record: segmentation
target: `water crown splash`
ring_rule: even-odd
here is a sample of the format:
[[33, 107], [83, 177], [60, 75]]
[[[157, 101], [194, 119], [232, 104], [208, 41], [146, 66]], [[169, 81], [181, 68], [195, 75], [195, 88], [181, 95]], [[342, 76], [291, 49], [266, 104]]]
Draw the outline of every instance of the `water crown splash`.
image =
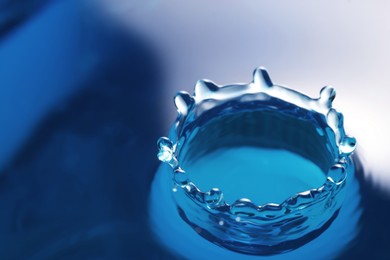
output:
[[[273, 84], [265, 68], [259, 68], [254, 71], [252, 83], [220, 86], [208, 80], [201, 80], [196, 83], [194, 95], [181, 91], [173, 98], [179, 115], [170, 132], [169, 138], [163, 137], [158, 140], [158, 159], [170, 166], [175, 201], [181, 218], [203, 237], [216, 244], [237, 252], [258, 255], [269, 255], [289, 251], [299, 247], [310, 241], [326, 230], [336, 217], [341, 207], [345, 191], [347, 176], [353, 174], [354, 168], [351, 156], [356, 146], [356, 139], [346, 135], [343, 125], [343, 115], [331, 107], [336, 94], [335, 90], [328, 86], [321, 89], [319, 98], [314, 99], [291, 89]], [[196, 167], [190, 168], [203, 158], [209, 158], [213, 152], [245, 146], [288, 150], [313, 163], [324, 173], [324, 182], [319, 186], [291, 194], [282, 201], [270, 201], [266, 203], [258, 204], [245, 197], [240, 197], [232, 201], [226, 200], [228, 196], [218, 186], [204, 191], [191, 178], [197, 176]], [[258, 177], [254, 182], [262, 180]]]

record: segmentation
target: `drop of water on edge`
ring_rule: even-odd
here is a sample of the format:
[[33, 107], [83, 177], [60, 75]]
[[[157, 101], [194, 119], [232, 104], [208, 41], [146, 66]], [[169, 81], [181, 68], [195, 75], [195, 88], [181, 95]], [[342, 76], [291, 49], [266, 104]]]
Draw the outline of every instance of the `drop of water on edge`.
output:
[[206, 203], [208, 207], [213, 208], [214, 208], [220, 204], [223, 199], [223, 194], [218, 188], [214, 188], [209, 191], [205, 193], [205, 198], [204, 198]]

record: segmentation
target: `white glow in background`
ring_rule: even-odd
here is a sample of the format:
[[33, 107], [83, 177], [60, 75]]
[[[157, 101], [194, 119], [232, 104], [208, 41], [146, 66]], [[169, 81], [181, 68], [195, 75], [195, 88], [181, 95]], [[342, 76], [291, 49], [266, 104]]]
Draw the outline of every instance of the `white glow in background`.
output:
[[199, 0], [195, 1], [183, 1], [179, 0], [155, 1], [98, 0], [100, 5], [114, 20], [139, 31], [157, 47], [163, 56], [168, 73], [170, 88], [166, 93], [166, 110], [170, 111], [172, 121], [176, 112], [171, 101], [174, 93], [180, 90], [192, 91], [194, 83], [201, 78], [208, 78], [220, 84], [250, 81], [253, 69], [258, 66], [265, 66], [276, 84], [286, 85], [313, 97], [317, 96], [322, 86], [330, 84], [336, 88], [338, 94], [334, 104], [345, 116], [345, 125], [348, 132], [357, 138], [360, 151], [369, 170], [371, 170], [375, 181], [384, 186], [390, 186], [390, 142], [386, 134], [390, 132], [390, 102], [389, 98], [390, 76], [390, 15], [390, 2], [383, 0], [365, 1], [361, 0], [283, 1], [266, 1], [254, 0], [236, 1], [232, 0], [216, 1]]

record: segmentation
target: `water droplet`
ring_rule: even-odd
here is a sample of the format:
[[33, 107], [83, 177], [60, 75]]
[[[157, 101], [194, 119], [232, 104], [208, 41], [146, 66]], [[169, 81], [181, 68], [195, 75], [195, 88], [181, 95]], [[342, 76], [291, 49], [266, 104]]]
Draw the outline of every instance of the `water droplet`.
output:
[[328, 172], [328, 178], [333, 182], [336, 184], [338, 184], [344, 181], [346, 177], [346, 172], [345, 168], [341, 165], [340, 164], [336, 164], [331, 167]]
[[163, 162], [170, 162], [173, 158], [173, 153], [171, 149], [170, 151], [170, 149], [165, 147], [160, 149], [157, 155], [158, 159]]
[[159, 138], [158, 142], [157, 142], [159, 150], [157, 156], [160, 161], [169, 163], [170, 162], [171, 162], [174, 156], [173, 155], [173, 145], [171, 141], [166, 137], [162, 137], [160, 138]]
[[214, 208], [220, 204], [223, 198], [223, 194], [219, 189], [215, 188], [214, 188], [209, 191], [205, 193], [205, 201], [208, 207], [210, 208]]
[[217, 223], [221, 226], [225, 225], [224, 224], [224, 221], [222, 220], [221, 220]]
[[231, 213], [235, 215], [239, 215], [237, 214], [248, 216], [253, 216], [257, 214], [258, 212], [258, 206], [254, 204], [251, 200], [245, 198], [241, 198], [233, 203], [231, 206]]
[[171, 140], [169, 138], [165, 137], [160, 137], [157, 142], [158, 147], [159, 149], [164, 148], [168, 148], [172, 150], [173, 148], [173, 144]]
[[177, 109], [179, 113], [184, 114], [182, 115], [187, 115], [188, 112], [191, 107], [194, 103], [194, 99], [193, 98], [189, 93], [182, 91], [180, 92], [178, 92], [174, 98], [174, 101]]
[[240, 220], [242, 219], [238, 216], [234, 219], [238, 222], [242, 221]]
[[343, 124], [344, 126], [344, 118], [343, 114], [340, 113], [335, 110], [335, 109], [332, 108], [328, 111], [327, 116], [327, 122], [328, 124], [335, 134], [335, 139], [338, 146], [344, 137], [345, 135]]
[[177, 187], [173, 187], [172, 190], [173, 192], [177, 192]]
[[356, 139], [353, 137], [345, 136], [341, 142], [340, 143], [340, 150], [343, 154], [348, 155], [352, 153], [355, 150], [356, 146]]

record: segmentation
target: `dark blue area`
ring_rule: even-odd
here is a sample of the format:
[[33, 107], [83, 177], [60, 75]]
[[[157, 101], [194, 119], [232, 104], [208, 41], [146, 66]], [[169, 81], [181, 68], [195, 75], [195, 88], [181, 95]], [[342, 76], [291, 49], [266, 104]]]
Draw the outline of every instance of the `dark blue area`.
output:
[[[48, 0], [0, 0], [0, 35], [9, 32], [14, 28], [30, 17], [33, 14], [48, 2]], [[57, 1], [53, 0], [51, 1]]]
[[161, 250], [154, 241], [149, 231], [147, 215], [147, 201], [150, 183], [157, 166], [155, 142], [160, 133], [160, 95], [164, 83], [162, 70], [157, 56], [148, 44], [135, 34], [131, 35], [114, 26], [104, 24], [97, 19], [89, 28], [89, 49], [107, 58], [99, 64], [83, 83], [82, 89], [43, 120], [18, 154], [0, 175], [0, 259], [84, 259], [88, 258], [109, 259], [170, 259], [169, 254]]
[[380, 189], [369, 179], [363, 175], [364, 171], [364, 167], [361, 161], [355, 160], [357, 167], [358, 178], [360, 183], [362, 198], [361, 206], [363, 209], [363, 213], [360, 221], [361, 229], [358, 236], [350, 247], [344, 253], [340, 255], [339, 259], [372, 259], [385, 260], [390, 259], [389, 237], [390, 231], [390, 197]]

